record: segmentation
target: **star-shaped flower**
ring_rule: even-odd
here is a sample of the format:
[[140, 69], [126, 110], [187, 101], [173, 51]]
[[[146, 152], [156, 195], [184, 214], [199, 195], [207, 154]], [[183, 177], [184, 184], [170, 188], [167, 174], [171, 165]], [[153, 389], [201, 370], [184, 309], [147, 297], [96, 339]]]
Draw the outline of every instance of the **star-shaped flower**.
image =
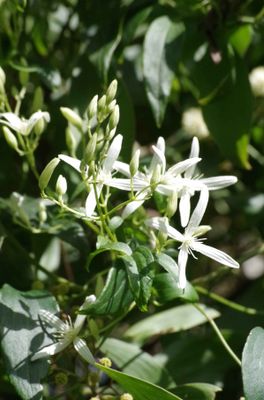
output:
[[28, 119], [18, 117], [16, 114], [10, 112], [2, 113], [0, 114], [0, 118], [4, 119], [0, 119], [0, 123], [2, 123], [17, 132], [25, 136], [29, 135], [34, 127], [37, 123], [42, 118], [47, 122], [51, 121], [50, 120], [50, 116], [48, 112], [37, 111]]
[[[73, 325], [71, 319], [68, 315], [68, 320], [63, 321], [56, 316], [52, 313], [46, 310], [40, 310], [39, 315], [40, 319], [47, 324], [56, 329], [56, 331], [53, 335], [58, 341], [54, 343], [41, 349], [32, 356], [31, 359], [33, 361], [42, 358], [48, 357], [56, 354], [62, 351], [66, 348], [72, 343], [77, 352], [89, 363], [94, 364], [95, 361], [93, 356], [86, 344], [85, 341], [78, 336], [80, 331], [82, 328], [85, 321], [86, 317], [85, 315], [78, 314]], [[91, 295], [86, 298], [84, 304], [80, 307], [80, 311], [85, 308], [96, 300], [95, 296]]]
[[171, 238], [181, 243], [178, 256], [179, 278], [179, 282], [178, 284], [181, 289], [184, 289], [186, 285], [186, 267], [189, 254], [190, 254], [195, 258], [194, 252], [200, 253], [224, 265], [234, 268], [239, 268], [239, 264], [231, 257], [224, 252], [202, 243], [205, 239], [199, 237], [211, 229], [211, 227], [200, 225], [207, 206], [209, 195], [208, 189], [204, 187], [201, 191], [199, 200], [192, 214], [188, 224], [183, 234], [173, 227], [169, 225], [166, 218], [155, 217], [147, 221], [147, 225], [166, 234]]

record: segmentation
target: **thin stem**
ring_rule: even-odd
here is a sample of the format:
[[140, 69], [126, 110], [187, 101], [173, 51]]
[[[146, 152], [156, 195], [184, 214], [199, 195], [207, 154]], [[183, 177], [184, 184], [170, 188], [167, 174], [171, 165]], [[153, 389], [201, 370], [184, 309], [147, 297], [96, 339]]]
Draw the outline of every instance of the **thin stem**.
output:
[[207, 320], [208, 321], [218, 337], [224, 347], [229, 354], [237, 364], [238, 364], [240, 368], [242, 364], [240, 359], [238, 358], [229, 345], [223, 336], [221, 332], [216, 324], [212, 318], [208, 315], [206, 313], [201, 306], [197, 304], [193, 304], [193, 305]]
[[228, 306], [228, 307], [237, 311], [240, 312], [250, 315], [264, 315], [264, 311], [259, 310], [249, 307], [247, 307], [232, 301], [221, 296], [215, 293], [210, 291], [203, 287], [199, 286], [195, 286], [196, 291], [216, 301], [221, 304]]

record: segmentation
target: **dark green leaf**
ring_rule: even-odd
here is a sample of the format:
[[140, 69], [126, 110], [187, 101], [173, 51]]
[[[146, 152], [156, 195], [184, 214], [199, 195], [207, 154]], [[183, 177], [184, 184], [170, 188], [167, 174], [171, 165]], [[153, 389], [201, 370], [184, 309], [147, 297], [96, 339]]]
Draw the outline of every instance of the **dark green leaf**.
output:
[[218, 387], [217, 386], [205, 383], [189, 383], [191, 384], [187, 384], [180, 386], [173, 390], [174, 393], [180, 396], [185, 400], [214, 400], [216, 397], [216, 393], [222, 390]]
[[246, 400], [263, 400], [264, 388], [264, 382], [263, 378], [264, 374], [264, 329], [257, 327], [250, 332], [248, 337], [243, 351], [242, 360], [242, 373], [244, 389]]
[[113, 338], [108, 338], [103, 344], [101, 348], [104, 353], [124, 372], [147, 381], [161, 386], [168, 389], [175, 386], [175, 383], [166, 370], [156, 359], [149, 354], [143, 351], [138, 345], [129, 343]]
[[174, 278], [170, 274], [166, 273], [156, 275], [153, 285], [157, 292], [157, 298], [160, 303], [165, 303], [172, 300], [177, 298], [181, 298], [187, 301], [192, 302], [197, 302], [199, 299], [198, 293], [197, 293], [192, 285], [188, 281], [184, 291], [178, 287], [178, 285]]
[[182, 399], [175, 395], [160, 387], [150, 383], [144, 380], [137, 378], [131, 376], [103, 366], [99, 364], [96, 364], [97, 367], [104, 372], [111, 378], [117, 382], [128, 392], [132, 395], [134, 400], [180, 400]]
[[31, 362], [31, 355], [41, 347], [47, 344], [43, 330], [38, 321], [38, 313], [40, 309], [46, 309], [53, 312], [57, 312], [57, 305], [53, 297], [46, 292], [40, 291], [21, 292], [14, 289], [11, 286], [5, 285], [0, 292], [0, 309], [1, 334], [2, 338], [1, 344], [5, 359], [9, 376], [12, 383], [21, 397], [26, 400], [32, 399], [37, 400], [42, 399], [42, 389], [41, 380], [46, 376], [48, 369], [48, 360], [42, 360]]
[[143, 70], [147, 96], [152, 109], [157, 126], [160, 127], [162, 123], [171, 89], [172, 82], [175, 72], [181, 49], [182, 35], [185, 26], [181, 23], [175, 23], [166, 16], [161, 16], [153, 21], [149, 27], [144, 41], [143, 66]]

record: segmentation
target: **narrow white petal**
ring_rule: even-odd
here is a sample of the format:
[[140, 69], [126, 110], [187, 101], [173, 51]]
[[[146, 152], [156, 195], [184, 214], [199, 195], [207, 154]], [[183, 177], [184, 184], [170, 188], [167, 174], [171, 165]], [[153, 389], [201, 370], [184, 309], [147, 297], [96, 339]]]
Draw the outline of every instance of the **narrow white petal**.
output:
[[[131, 181], [130, 179], [116, 178], [110, 178], [104, 181], [105, 185], [106, 185], [120, 189], [120, 190], [131, 191]], [[134, 179], [133, 180], [133, 188], [135, 191], [139, 191], [147, 187], [148, 186], [148, 182], [140, 180]]]
[[137, 195], [137, 200], [135, 200], [128, 204], [124, 209], [122, 213], [122, 218], [125, 219], [137, 210], [145, 201], [148, 196], [148, 192], [147, 191], [144, 193], [139, 194], [141, 195]]
[[6, 123], [5, 122], [7, 121], [8, 122], [10, 127], [16, 131], [20, 131], [19, 132], [24, 129], [25, 125], [21, 119], [16, 115], [15, 114], [10, 112], [5, 112], [7, 113], [1, 113], [0, 116], [1, 117], [5, 118], [7, 120], [2, 122]]
[[[199, 155], [199, 142], [197, 137], [194, 137], [192, 141], [192, 144], [190, 153], [189, 158], [198, 157]], [[187, 169], [185, 173], [185, 177], [187, 178], [191, 178], [193, 176], [195, 168], [195, 165], [193, 165], [193, 166]]]
[[188, 254], [186, 250], [182, 249], [179, 252], [178, 260], [179, 276], [179, 281], [178, 285], [180, 289], [185, 289], [187, 280], [186, 277], [186, 267], [188, 258]]
[[201, 158], [195, 157], [194, 158], [190, 158], [186, 160], [179, 162], [170, 168], [168, 169], [167, 173], [175, 177], [176, 177], [186, 171], [186, 170], [194, 165], [196, 165], [200, 160], [201, 162]]
[[[85, 205], [86, 215], [87, 217], [91, 217], [93, 214], [96, 207], [96, 198], [94, 186], [92, 184], [91, 189], [91, 190], [87, 197]], [[102, 190], [103, 186], [102, 184], [97, 184], [96, 187], [96, 192], [99, 199], [100, 195], [100, 194]]]
[[152, 148], [154, 152], [156, 157], [156, 161], [155, 165], [160, 164], [161, 166], [161, 171], [163, 175], [165, 173], [166, 165], [166, 159], [164, 153], [159, 149], [155, 146], [152, 146]]
[[119, 161], [115, 161], [113, 167], [113, 169], [123, 174], [129, 178], [130, 176], [130, 169], [129, 164]]
[[65, 327], [66, 326], [64, 322], [55, 315], [55, 314], [43, 309], [39, 311], [39, 316], [41, 320], [42, 321], [46, 323], [52, 327], [56, 328], [56, 330], [63, 330]]
[[95, 360], [91, 352], [85, 342], [85, 341], [78, 337], [76, 337], [73, 342], [73, 344], [76, 350], [81, 356], [84, 360], [91, 364], [95, 364]]
[[182, 227], [186, 227], [189, 221], [190, 215], [191, 204], [190, 201], [190, 194], [188, 193], [186, 193], [182, 195], [179, 202], [179, 206], [181, 225]]
[[191, 230], [194, 228], [199, 226], [202, 219], [204, 215], [208, 202], [209, 197], [209, 193], [206, 187], [201, 190], [199, 200], [193, 212], [188, 224], [187, 229], [187, 230]]
[[207, 186], [208, 189], [211, 190], [215, 190], [223, 188], [231, 185], [236, 183], [237, 182], [237, 178], [234, 176], [219, 176], [215, 177], [207, 178], [200, 179], [200, 182]]
[[168, 224], [166, 219], [158, 217], [154, 217], [146, 221], [146, 224], [152, 228], [159, 230], [166, 234], [172, 238], [180, 242], [182, 242], [184, 241], [184, 237], [179, 231], [172, 227]]
[[166, 144], [165, 143], [165, 139], [161, 136], [160, 136], [157, 141], [156, 146], [161, 152], [165, 154], [165, 148]]
[[[85, 321], [86, 317], [86, 315], [82, 314], [78, 314], [74, 323], [74, 329], [76, 330], [76, 334], [78, 334], [82, 327]], [[83, 310], [91, 304], [95, 302], [96, 301], [96, 297], [93, 295], [89, 295], [91, 296], [87, 296], [84, 302], [80, 308], [79, 311]]]
[[31, 358], [32, 361], [34, 361], [38, 359], [45, 358], [56, 354], [60, 352], [66, 348], [70, 343], [70, 341], [66, 340], [58, 342], [57, 342], [43, 348], [34, 354]]
[[197, 251], [206, 256], [220, 263], [221, 264], [234, 268], [239, 268], [239, 263], [236, 261], [231, 257], [222, 251], [219, 250], [207, 245], [197, 242], [196, 242], [192, 245], [193, 250]]
[[103, 169], [107, 174], [107, 172], [111, 172], [114, 166], [115, 162], [116, 162], [121, 150], [123, 138], [123, 136], [119, 134], [113, 140], [108, 150], [108, 152], [105, 160], [103, 164]]
[[59, 153], [58, 158], [71, 166], [76, 170], [79, 172], [80, 172], [80, 169], [81, 161], [75, 158], [66, 155], [60, 154]]
[[[160, 164], [161, 160], [160, 156], [155, 153], [154, 154], [151, 161], [149, 169], [150, 173], [152, 173], [155, 169], [158, 164]], [[165, 156], [164, 157], [165, 151], [165, 141], [163, 137], [159, 137], [157, 141], [156, 146], [152, 146], [158, 149], [159, 154], [160, 153], [163, 153], [164, 158]]]

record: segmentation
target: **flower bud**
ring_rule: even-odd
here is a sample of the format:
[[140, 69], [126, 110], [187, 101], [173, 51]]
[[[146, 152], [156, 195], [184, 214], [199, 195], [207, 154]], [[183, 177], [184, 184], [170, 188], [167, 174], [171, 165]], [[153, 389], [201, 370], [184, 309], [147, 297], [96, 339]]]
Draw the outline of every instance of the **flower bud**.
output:
[[60, 109], [64, 117], [71, 123], [79, 129], [81, 130], [82, 128], [82, 124], [83, 124], [82, 120], [78, 114], [74, 111], [67, 107], [61, 107]]
[[39, 186], [41, 191], [45, 191], [44, 190], [47, 186], [53, 173], [55, 169], [59, 163], [60, 162], [59, 158], [55, 157], [49, 162], [42, 172], [39, 179]]
[[210, 227], [212, 226], [206, 225], [201, 225], [195, 230], [194, 235], [197, 237], [204, 235], [213, 228]]
[[112, 362], [109, 358], [105, 357], [104, 357], [100, 359], [99, 358], [99, 363], [106, 367], [111, 368], [112, 364]]
[[95, 132], [92, 136], [87, 145], [85, 150], [84, 159], [85, 163], [88, 164], [95, 158], [95, 154], [97, 142], [97, 133]]
[[104, 120], [106, 113], [106, 95], [104, 95], [99, 99], [98, 104], [98, 113], [97, 117], [99, 122], [102, 122]]
[[178, 200], [178, 192], [179, 191], [175, 190], [168, 196], [167, 201], [167, 206], [166, 213], [168, 218], [174, 217], [173, 216], [177, 210]]
[[66, 144], [70, 154], [73, 156], [75, 154], [76, 146], [77, 145], [75, 137], [70, 126], [67, 126], [65, 133]]
[[34, 93], [32, 105], [32, 108], [33, 112], [40, 110], [43, 108], [44, 100], [44, 96], [42, 88], [39, 86], [35, 89]]
[[18, 142], [15, 135], [12, 133], [10, 129], [4, 126], [3, 129], [3, 133], [6, 140], [6, 141], [10, 147], [17, 151], [19, 151], [18, 146]]
[[107, 103], [109, 103], [115, 98], [117, 90], [117, 87], [118, 83], [116, 79], [112, 81], [109, 86], [106, 93], [106, 99]]
[[36, 123], [34, 127], [34, 130], [37, 135], [40, 136], [43, 132], [45, 128], [45, 122], [44, 118], [40, 118]]
[[56, 191], [59, 196], [61, 196], [65, 194], [67, 190], [67, 182], [64, 176], [60, 175], [59, 176], [56, 183]]
[[139, 165], [140, 149], [136, 150], [130, 162], [129, 168], [130, 166], [130, 171], [131, 177], [135, 177], [134, 176], [138, 171]]
[[113, 112], [116, 105], [116, 100], [114, 100], [108, 105], [107, 110], [109, 114]]
[[264, 97], [264, 67], [262, 66], [257, 66], [259, 67], [254, 68], [249, 75], [249, 80], [252, 91], [255, 97]]
[[132, 395], [128, 393], [125, 393], [120, 396], [120, 400], [133, 400], [133, 396]]
[[29, 72], [25, 70], [20, 70], [19, 73], [19, 80], [22, 86], [26, 86], [28, 82], [29, 78]]
[[202, 111], [198, 108], [190, 108], [183, 113], [182, 120], [182, 126], [186, 133], [192, 136], [196, 136], [199, 138], [204, 138], [208, 136], [209, 132], [204, 120], [202, 113]]
[[160, 182], [161, 172], [161, 165], [159, 164], [157, 164], [152, 174], [150, 184], [154, 186], [155, 186]]
[[92, 99], [88, 106], [87, 112], [89, 120], [91, 120], [95, 115], [96, 117], [98, 102], [98, 95], [95, 95]]
[[47, 213], [45, 204], [41, 201], [39, 204], [39, 217], [40, 223], [44, 223], [47, 219]]
[[119, 107], [120, 106], [116, 105], [111, 115], [110, 116], [109, 122], [109, 126], [110, 132], [111, 130], [116, 128], [118, 124], [120, 116]]
[[4, 71], [0, 66], [0, 94], [2, 91], [2, 94], [5, 90], [4, 88], [6, 80], [6, 76]]

